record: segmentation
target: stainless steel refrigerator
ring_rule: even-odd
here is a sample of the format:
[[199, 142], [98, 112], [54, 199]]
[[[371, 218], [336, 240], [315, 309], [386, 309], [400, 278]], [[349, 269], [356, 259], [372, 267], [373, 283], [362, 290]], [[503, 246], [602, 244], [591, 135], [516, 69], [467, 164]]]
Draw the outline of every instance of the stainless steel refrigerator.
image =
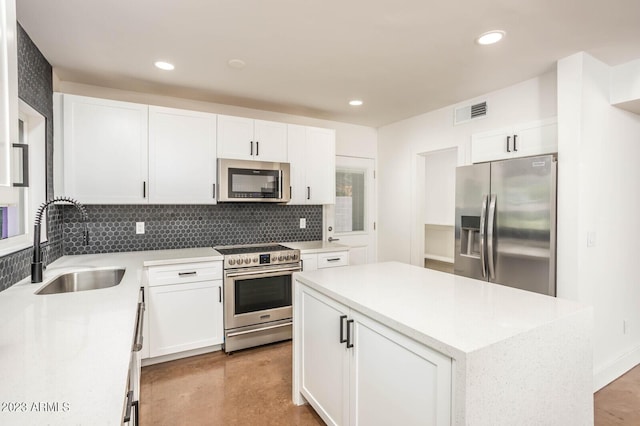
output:
[[556, 295], [556, 191], [557, 162], [554, 156], [539, 156], [506, 160], [460, 167], [456, 171], [455, 252], [454, 274], [469, 277], [553, 296]]

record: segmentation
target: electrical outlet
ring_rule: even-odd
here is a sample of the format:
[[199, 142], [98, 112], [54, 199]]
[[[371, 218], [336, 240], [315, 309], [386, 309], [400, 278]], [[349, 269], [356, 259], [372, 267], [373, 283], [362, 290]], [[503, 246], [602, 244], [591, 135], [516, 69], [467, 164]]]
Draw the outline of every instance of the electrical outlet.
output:
[[136, 222], [136, 234], [144, 234], [145, 232], [145, 223], [143, 222]]
[[302, 229], [306, 228], [306, 218], [300, 218], [300, 223], [299, 227]]

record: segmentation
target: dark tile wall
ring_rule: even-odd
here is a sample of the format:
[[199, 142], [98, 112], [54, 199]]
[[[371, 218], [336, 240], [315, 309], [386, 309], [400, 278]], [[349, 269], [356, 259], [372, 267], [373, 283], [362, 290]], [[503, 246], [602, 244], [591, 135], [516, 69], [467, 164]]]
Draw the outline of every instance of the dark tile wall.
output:
[[[18, 24], [18, 35], [17, 39], [18, 55], [18, 94], [20, 98], [40, 113], [46, 118], [46, 135], [47, 193], [50, 198], [53, 193], [53, 95], [52, 70], [51, 66], [21, 26]], [[0, 292], [14, 283], [29, 275], [31, 250], [26, 249], [0, 258]], [[48, 213], [49, 223], [49, 243], [44, 244], [44, 260], [48, 263], [62, 256], [62, 218], [60, 210], [56, 207], [52, 207]]]
[[[318, 240], [322, 238], [322, 206], [287, 206], [268, 204], [239, 204], [200, 205], [88, 205], [90, 244], [85, 247], [82, 242], [83, 225], [80, 213], [71, 205], [59, 206], [63, 211], [64, 255], [96, 253], [149, 250], [274, 242]], [[135, 222], [145, 222], [145, 234], [135, 234]], [[299, 229], [299, 218], [306, 218], [306, 229]]]

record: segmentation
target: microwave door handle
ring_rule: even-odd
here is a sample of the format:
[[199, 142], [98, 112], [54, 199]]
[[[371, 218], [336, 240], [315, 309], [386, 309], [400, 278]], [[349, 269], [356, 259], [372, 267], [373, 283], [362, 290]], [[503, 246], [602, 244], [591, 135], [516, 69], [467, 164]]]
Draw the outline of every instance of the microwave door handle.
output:
[[279, 191], [278, 198], [280, 199], [284, 198], [283, 176], [283, 174], [282, 170], [279, 170]]

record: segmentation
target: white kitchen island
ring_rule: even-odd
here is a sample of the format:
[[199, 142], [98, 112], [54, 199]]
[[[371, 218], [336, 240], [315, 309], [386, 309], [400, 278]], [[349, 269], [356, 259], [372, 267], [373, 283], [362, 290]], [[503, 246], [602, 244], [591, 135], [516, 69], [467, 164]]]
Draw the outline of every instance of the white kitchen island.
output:
[[294, 325], [293, 400], [297, 405], [309, 402], [327, 424], [356, 425], [422, 424], [427, 425], [593, 425], [592, 308], [578, 303], [395, 262], [389, 262], [299, 273], [295, 274]]

